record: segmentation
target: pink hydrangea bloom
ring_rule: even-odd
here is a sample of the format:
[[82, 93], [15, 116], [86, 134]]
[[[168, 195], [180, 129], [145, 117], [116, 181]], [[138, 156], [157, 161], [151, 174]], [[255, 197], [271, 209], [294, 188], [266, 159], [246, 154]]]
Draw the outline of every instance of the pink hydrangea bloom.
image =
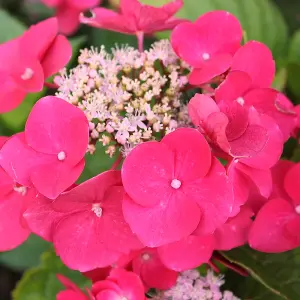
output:
[[178, 24], [183, 21], [173, 17], [182, 6], [183, 4], [183, 0], [173, 0], [159, 8], [143, 4], [136, 0], [120, 0], [120, 13], [103, 8], [96, 8], [92, 10], [93, 15], [91, 18], [81, 15], [80, 19], [81, 22], [97, 28], [102, 28], [127, 34], [139, 35], [140, 34], [150, 34], [155, 32], [173, 29]]
[[124, 254], [128, 253], [132, 250], [139, 249], [143, 247], [124, 220], [122, 212], [122, 200], [124, 192], [119, 171], [108, 171], [95, 177], [60, 195], [53, 203], [53, 209], [64, 214], [63, 218], [56, 224], [52, 228], [52, 237], [56, 252], [61, 258], [64, 263], [71, 268], [79, 270], [83, 272], [108, 266], [116, 262]]
[[138, 275], [132, 272], [125, 271], [124, 269], [114, 269], [107, 278], [107, 279], [94, 284], [92, 288], [92, 292], [96, 300], [120, 299], [135, 300], [146, 300], [144, 287], [142, 282]]
[[224, 73], [232, 66], [233, 56], [239, 47], [242, 37], [242, 29], [238, 20], [232, 15], [225, 11], [213, 11], [205, 14], [198, 18], [194, 23], [190, 22], [186, 22], [179, 25], [173, 30], [171, 38], [172, 45], [177, 55], [194, 68], [191, 73], [189, 79], [190, 83], [194, 85], [200, 85], [208, 82], [215, 77]]
[[70, 44], [64, 36], [58, 34], [57, 18], [51, 18], [30, 27], [23, 35], [15, 39], [0, 45], [0, 75], [2, 86], [0, 96], [0, 112], [7, 112], [17, 107], [23, 100], [27, 93], [42, 91], [45, 79], [56, 73], [67, 64], [72, 54], [72, 49]]
[[100, 4], [103, 0], [41, 0], [44, 4], [48, 6], [56, 9], [56, 16], [58, 20], [59, 31], [64, 34], [69, 35], [73, 34], [78, 28], [80, 24], [79, 18], [80, 14], [84, 11], [92, 8]]
[[232, 210], [233, 202], [233, 196], [232, 187], [222, 165], [212, 156], [210, 148], [204, 137], [195, 129], [184, 128], [178, 129], [164, 137], [161, 142], [146, 142], [134, 148], [126, 158], [122, 168], [122, 179], [126, 193], [123, 204], [124, 217], [132, 229], [146, 246], [153, 247], [165, 245], [182, 239], [188, 236], [195, 230], [202, 234], [212, 233], [218, 227], [226, 222]]
[[176, 282], [178, 276], [178, 272], [172, 270], [167, 268], [161, 261], [160, 257], [157, 252], [157, 249], [153, 248], [145, 248], [135, 255], [132, 261], [132, 271], [139, 275], [144, 284], [146, 289], [151, 288], [155, 288], [161, 290], [166, 290], [172, 287]]
[[[300, 197], [298, 185], [299, 184], [300, 164], [298, 163], [293, 165], [282, 161], [273, 169], [274, 186], [273, 197], [260, 210], [256, 217], [249, 236], [249, 243], [251, 247], [260, 251], [274, 253], [287, 251], [296, 248], [300, 246], [300, 215], [300, 203], [299, 201]], [[278, 179], [281, 181], [279, 185]]]
[[244, 106], [254, 106], [258, 112], [266, 114], [273, 118], [278, 125], [283, 135], [284, 140], [287, 140], [291, 135], [296, 125], [296, 113], [291, 102], [282, 94], [270, 88], [272, 82], [275, 74], [275, 63], [272, 57], [271, 51], [263, 44], [255, 41], [251, 41], [246, 44], [237, 51], [233, 58], [231, 70], [222, 84], [216, 89], [215, 94], [216, 102], [225, 101], [237, 101]]
[[48, 96], [41, 99], [36, 103], [31, 112], [26, 123], [25, 132], [13, 136], [3, 147], [0, 152], [0, 164], [15, 181], [25, 186], [29, 187], [33, 186], [43, 195], [51, 199], [55, 199], [60, 193], [64, 191], [75, 182], [81, 173], [84, 167], [84, 158], [87, 148], [89, 136], [88, 122], [83, 112], [60, 98]]

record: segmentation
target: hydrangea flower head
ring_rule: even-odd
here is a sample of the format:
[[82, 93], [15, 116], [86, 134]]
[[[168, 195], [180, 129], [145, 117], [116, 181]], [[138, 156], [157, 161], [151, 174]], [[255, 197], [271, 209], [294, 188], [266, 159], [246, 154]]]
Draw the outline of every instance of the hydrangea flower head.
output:
[[[5, 144], [1, 151], [0, 156], [1, 165], [15, 181], [28, 187], [34, 186], [39, 192], [49, 198], [54, 199], [75, 182], [81, 173], [84, 167], [84, 156], [87, 150], [88, 142], [88, 122], [85, 116], [79, 109], [56, 97], [48, 96], [41, 99], [36, 103], [29, 116], [25, 128], [25, 132], [16, 135], [10, 138]], [[23, 164], [25, 158], [27, 163]]]

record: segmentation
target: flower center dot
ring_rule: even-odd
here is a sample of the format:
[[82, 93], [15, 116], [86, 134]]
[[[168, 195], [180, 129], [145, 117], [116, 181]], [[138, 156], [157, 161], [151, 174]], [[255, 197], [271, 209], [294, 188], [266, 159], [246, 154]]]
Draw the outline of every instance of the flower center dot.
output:
[[299, 214], [300, 214], [300, 205], [297, 205], [295, 208], [296, 213]]
[[103, 212], [103, 210], [100, 206], [100, 204], [96, 203], [98, 204], [93, 204], [92, 209], [92, 210], [95, 214], [96, 216], [100, 218], [102, 216]]
[[57, 156], [58, 160], [62, 161], [65, 160], [66, 156], [65, 152], [64, 151], [60, 151], [62, 152], [59, 152]]
[[205, 60], [209, 60], [210, 59], [210, 55], [207, 53], [203, 53], [202, 57], [204, 61]]
[[179, 189], [181, 185], [181, 181], [177, 179], [173, 179], [171, 183], [171, 186], [175, 189]]
[[24, 80], [28, 80], [32, 78], [34, 74], [34, 71], [30, 68], [26, 68], [24, 72], [21, 76], [22, 79]]
[[146, 261], [148, 261], [150, 259], [150, 255], [147, 253], [145, 253], [142, 255], [142, 259]]
[[243, 106], [245, 102], [245, 101], [242, 97], [238, 97], [236, 100], [239, 104]]

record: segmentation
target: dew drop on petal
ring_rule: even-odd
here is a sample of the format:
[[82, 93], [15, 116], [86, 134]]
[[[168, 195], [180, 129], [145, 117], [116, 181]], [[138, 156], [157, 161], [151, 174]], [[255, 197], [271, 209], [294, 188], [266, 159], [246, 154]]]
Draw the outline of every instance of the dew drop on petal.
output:
[[171, 183], [171, 186], [175, 189], [179, 189], [181, 185], [181, 181], [177, 179], [173, 179]]

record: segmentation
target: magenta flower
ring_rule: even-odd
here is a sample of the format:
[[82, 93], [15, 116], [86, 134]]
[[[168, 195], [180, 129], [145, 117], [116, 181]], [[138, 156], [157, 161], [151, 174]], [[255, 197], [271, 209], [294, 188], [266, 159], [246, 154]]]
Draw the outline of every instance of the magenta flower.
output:
[[77, 0], [41, 0], [44, 4], [48, 6], [56, 9], [56, 16], [58, 21], [59, 31], [64, 34], [69, 35], [73, 34], [78, 28], [80, 24], [79, 18], [80, 14], [84, 11], [92, 8], [98, 5], [103, 1], [99, 0], [83, 0], [85, 1]]
[[119, 13], [103, 8], [96, 8], [92, 10], [93, 17], [89, 18], [82, 15], [80, 18], [81, 22], [97, 28], [101, 28], [123, 33], [136, 35], [151, 34], [160, 31], [170, 30], [183, 21], [173, 17], [182, 6], [183, 4], [183, 0], [172, 0], [171, 2], [160, 7], [155, 7], [142, 4], [137, 0], [120, 0], [120, 11]]
[[58, 34], [57, 18], [51, 18], [32, 26], [21, 36], [15, 39], [0, 45], [0, 76], [2, 84], [0, 99], [0, 112], [7, 112], [17, 107], [23, 100], [27, 93], [42, 91], [45, 79], [56, 73], [67, 64], [72, 54], [72, 49], [70, 44], [64, 36]]
[[190, 83], [194, 85], [200, 85], [208, 82], [217, 76], [222, 74], [228, 70], [232, 64], [233, 56], [239, 47], [242, 37], [242, 29], [238, 20], [232, 15], [225, 11], [213, 11], [205, 14], [198, 18], [194, 23], [190, 22], [186, 22], [179, 25], [173, 30], [171, 38], [172, 46], [179, 57], [193, 67], [192, 73], [189, 78]]
[[63, 218], [56, 224], [52, 228], [52, 237], [56, 252], [61, 258], [64, 263], [71, 268], [79, 270], [82, 272], [89, 271], [98, 268], [106, 267], [116, 262], [124, 254], [128, 253], [132, 250], [139, 249], [143, 247], [124, 220], [122, 212], [122, 202], [124, 190], [121, 184], [120, 171], [109, 171], [99, 175], [60, 195], [53, 203], [53, 209], [64, 214]]
[[264, 205], [257, 215], [249, 235], [249, 244], [251, 247], [260, 251], [274, 253], [287, 251], [296, 248], [300, 246], [300, 195], [298, 185], [299, 184], [300, 164], [292, 164], [281, 161], [273, 171], [273, 177], [275, 180], [275, 188], [273, 192], [273, 198]]
[[167, 268], [161, 261], [160, 257], [157, 252], [157, 248], [145, 248], [138, 253], [132, 260], [132, 271], [139, 275], [145, 286], [146, 290], [150, 288], [155, 288], [161, 290], [166, 290], [170, 288], [175, 285], [178, 276], [178, 272], [172, 270]]
[[211, 233], [218, 227], [226, 222], [232, 210], [233, 200], [232, 187], [222, 165], [212, 156], [210, 148], [203, 136], [195, 129], [182, 128], [170, 133], [159, 142], [146, 142], [133, 149], [127, 157], [122, 167], [122, 179], [126, 193], [123, 204], [124, 217], [132, 229], [146, 246], [155, 247], [178, 241], [188, 236], [197, 229], [199, 233], [206, 234]]
[[233, 58], [231, 71], [227, 76], [224, 82], [216, 89], [215, 94], [216, 102], [225, 101], [237, 101], [244, 106], [254, 106], [259, 113], [266, 114], [273, 118], [278, 125], [283, 135], [284, 140], [287, 140], [291, 135], [296, 125], [296, 113], [291, 102], [282, 94], [270, 88], [272, 82], [275, 74], [275, 63], [272, 57], [271, 51], [263, 44], [255, 41], [250, 41], [238, 50]]
[[125, 271], [124, 269], [114, 269], [107, 278], [106, 280], [95, 283], [92, 287], [92, 292], [96, 300], [120, 299], [137, 300], [146, 300], [144, 288], [143, 284], [141, 280], [138, 275], [132, 272]]
[[217, 147], [239, 161], [253, 168], [262, 169], [268, 169], [274, 165], [279, 159], [282, 152], [283, 143], [281, 133], [277, 125], [272, 118], [266, 115], [261, 115], [252, 107], [245, 107], [237, 101], [216, 103], [213, 99], [208, 96], [198, 94], [193, 97], [189, 103], [189, 114], [194, 124], [199, 127], [200, 131], [204, 132], [210, 142]]
[[36, 103], [31, 112], [26, 123], [25, 132], [15, 135], [5, 144], [0, 152], [0, 164], [11, 177], [17, 182], [28, 187], [34, 186], [39, 192], [50, 199], [54, 199], [62, 192], [72, 185], [79, 177], [84, 167], [84, 158], [89, 140], [89, 135], [88, 122], [83, 112], [65, 101], [59, 98], [52, 96], [48, 96], [41, 99]]

